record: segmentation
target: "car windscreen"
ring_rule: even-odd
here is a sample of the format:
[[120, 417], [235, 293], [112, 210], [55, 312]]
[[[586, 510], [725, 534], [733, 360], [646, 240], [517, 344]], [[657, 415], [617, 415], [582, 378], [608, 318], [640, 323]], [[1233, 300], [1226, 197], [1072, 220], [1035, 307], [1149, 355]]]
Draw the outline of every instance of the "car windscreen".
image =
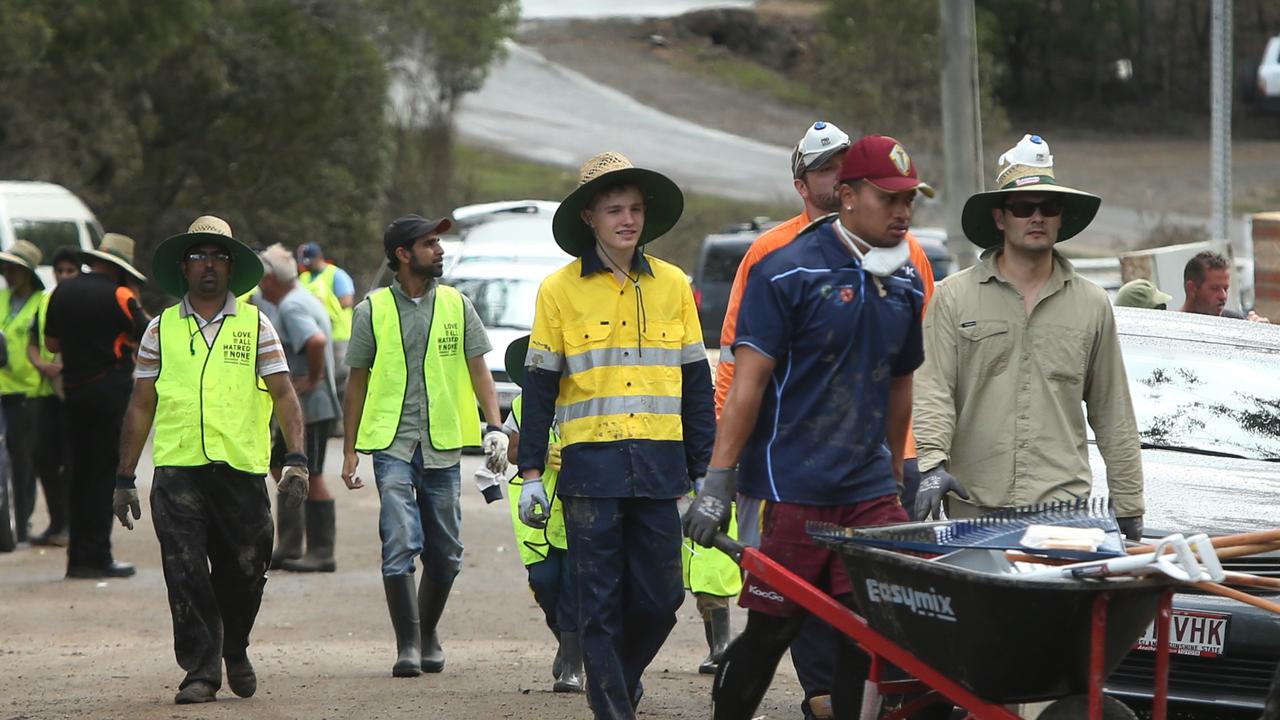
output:
[[707, 248], [700, 279], [700, 283], [713, 282], [732, 282], [738, 267], [747, 251], [749, 243], [735, 243], [714, 244]]
[[485, 327], [506, 327], [528, 330], [532, 328], [539, 282], [525, 279], [497, 278], [456, 278], [447, 282], [471, 300]]
[[79, 224], [72, 220], [59, 220], [12, 218], [12, 224], [15, 238], [28, 240], [40, 248], [43, 256], [42, 264], [49, 264], [56, 251], [61, 247], [80, 248]]
[[1220, 343], [1128, 336], [1121, 336], [1122, 346], [1141, 442], [1150, 446], [1263, 460], [1280, 459], [1280, 382], [1276, 382], [1276, 368], [1280, 366], [1280, 352]]

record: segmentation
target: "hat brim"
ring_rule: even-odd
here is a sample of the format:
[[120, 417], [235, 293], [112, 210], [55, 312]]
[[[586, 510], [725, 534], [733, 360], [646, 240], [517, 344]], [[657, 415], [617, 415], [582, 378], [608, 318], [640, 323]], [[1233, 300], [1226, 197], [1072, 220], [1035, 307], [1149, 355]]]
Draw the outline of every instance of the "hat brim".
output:
[[0, 264], [9, 264], [21, 267], [31, 272], [40, 288], [44, 289], [45, 285], [38, 272], [24, 259], [19, 256], [6, 252], [0, 252]]
[[935, 197], [935, 190], [929, 185], [919, 180], [908, 177], [892, 177], [888, 178], [859, 178], [886, 193], [898, 193], [916, 190], [930, 198]]
[[626, 168], [602, 174], [575, 189], [562, 201], [553, 218], [553, 234], [558, 245], [567, 253], [579, 258], [596, 243], [595, 233], [581, 217], [581, 213], [599, 190], [606, 185], [629, 184], [637, 186], [645, 199], [645, 220], [638, 246], [646, 244], [668, 232], [678, 221], [683, 211], [683, 193], [675, 183], [661, 173], [641, 168]]
[[523, 388], [525, 376], [525, 364], [531, 335], [526, 335], [512, 341], [506, 349], [504, 359], [504, 368], [511, 381]]
[[1059, 185], [1046, 183], [1038, 183], [1021, 187], [984, 192], [973, 195], [966, 202], [962, 212], [962, 227], [967, 239], [984, 249], [1000, 246], [1004, 241], [1004, 235], [995, 222], [991, 211], [1002, 206], [1006, 196], [1016, 193], [1060, 194], [1064, 206], [1061, 225], [1056, 242], [1062, 242], [1078, 234], [1090, 225], [1097, 213], [1101, 203], [1101, 198], [1093, 194]]
[[215, 244], [231, 252], [233, 258], [232, 269], [228, 284], [228, 290], [237, 297], [257, 286], [262, 278], [264, 270], [261, 260], [247, 245], [233, 238], [214, 233], [195, 232], [171, 236], [158, 245], [153, 255], [152, 273], [156, 284], [167, 293], [176, 297], [185, 296], [189, 288], [179, 266], [187, 249], [194, 245], [208, 243]]
[[121, 258], [111, 254], [94, 249], [87, 250], [79, 250], [80, 261], [85, 264], [89, 263], [91, 259], [97, 259], [112, 263], [125, 271], [141, 283], [146, 283], [148, 278], [130, 264]]

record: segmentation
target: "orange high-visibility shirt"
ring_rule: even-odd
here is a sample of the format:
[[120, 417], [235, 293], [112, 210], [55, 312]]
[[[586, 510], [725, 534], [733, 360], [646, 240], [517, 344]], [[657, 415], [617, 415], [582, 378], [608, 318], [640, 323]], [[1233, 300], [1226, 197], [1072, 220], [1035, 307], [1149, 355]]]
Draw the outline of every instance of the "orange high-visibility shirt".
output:
[[[715, 404], [718, 420], [734, 376], [731, 347], [736, 335], [737, 316], [749, 273], [757, 262], [770, 253], [790, 243], [812, 221], [805, 211], [760, 235], [752, 244], [743, 258], [735, 275], [728, 300], [720, 338], [721, 356], [716, 368], [715, 379]], [[923, 284], [926, 308], [932, 296], [934, 285], [932, 269], [924, 250], [914, 236], [908, 233], [905, 240], [909, 245], [911, 262], [915, 265]], [[916, 458], [914, 437], [909, 428], [906, 441], [905, 458]]]

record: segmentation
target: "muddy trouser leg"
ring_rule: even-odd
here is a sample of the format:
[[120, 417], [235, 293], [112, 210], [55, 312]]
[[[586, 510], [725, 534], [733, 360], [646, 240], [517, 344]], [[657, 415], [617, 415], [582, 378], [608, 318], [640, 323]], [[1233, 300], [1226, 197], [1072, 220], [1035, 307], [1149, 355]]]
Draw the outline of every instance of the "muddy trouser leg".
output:
[[179, 688], [198, 681], [208, 682], [216, 688], [221, 687], [221, 665], [223, 634], [223, 623], [208, 567], [209, 534], [218, 530], [212, 527], [212, 513], [201, 485], [209, 479], [197, 470], [162, 467], [155, 470], [150, 498], [152, 519], [161, 550], [162, 561], [173, 625], [175, 654], [179, 665], [187, 673]]
[[563, 551], [548, 547], [546, 558], [536, 563], [526, 566], [528, 582], [536, 601], [543, 612], [545, 621], [550, 630], [558, 635], [561, 629], [558, 620], [558, 610], [562, 585], [561, 577], [565, 561]]
[[624, 612], [622, 655], [623, 668], [629, 694], [635, 703], [639, 701], [641, 675], [660, 650], [677, 621], [676, 613], [684, 599], [684, 590], [681, 551], [683, 536], [676, 501], [641, 498], [631, 498], [623, 501], [623, 529], [626, 557], [627, 579]]
[[712, 688], [713, 720], [751, 720], [772, 680], [780, 659], [801, 629], [805, 615], [786, 617], [774, 616], [755, 610], [748, 610], [746, 628], [729, 645], [720, 662]]
[[557, 628], [562, 632], [578, 632], [578, 608], [579, 604], [575, 573], [567, 551], [553, 548], [550, 553], [556, 555], [560, 558], [560, 569], [559, 576], [560, 588], [556, 612]]
[[814, 697], [831, 694], [832, 669], [836, 664], [839, 642], [839, 632], [817, 617], [809, 615], [804, 621], [798, 634], [790, 645], [791, 657], [799, 681], [804, 691], [802, 710], [804, 717], [809, 718], [813, 717], [808, 701]]
[[35, 452], [35, 468], [46, 499], [50, 520], [48, 531], [51, 536], [67, 530], [69, 464], [70, 455], [63, 415], [62, 400], [56, 394], [38, 399], [38, 428]]
[[7, 394], [0, 397], [7, 429], [7, 445], [10, 461], [10, 469], [12, 481], [16, 536], [18, 542], [26, 541], [29, 536], [30, 519], [35, 507], [36, 485], [34, 462], [36, 407], [35, 400], [21, 394]]
[[[865, 683], [869, 674], [870, 658], [851, 638], [841, 633], [836, 633], [838, 650], [831, 685], [832, 707], [834, 717], [838, 720], [856, 720], [860, 717], [861, 704]], [[855, 610], [852, 596], [842, 596], [837, 598], [842, 604]]]
[[210, 578], [221, 616], [223, 629], [222, 657], [238, 658], [242, 656], [249, 643], [249, 636], [260, 608], [273, 541], [273, 524], [266, 485], [262, 479], [221, 469], [209, 469], [207, 477], [206, 496], [209, 500], [207, 511], [211, 521], [208, 530], [208, 548], [211, 571]]
[[110, 534], [115, 520], [111, 507], [119, 456], [119, 445], [124, 416], [131, 391], [130, 383], [95, 384], [91, 387], [81, 388], [66, 400], [66, 418], [72, 453], [72, 473], [68, 564], [85, 567], [105, 567], [113, 561]]

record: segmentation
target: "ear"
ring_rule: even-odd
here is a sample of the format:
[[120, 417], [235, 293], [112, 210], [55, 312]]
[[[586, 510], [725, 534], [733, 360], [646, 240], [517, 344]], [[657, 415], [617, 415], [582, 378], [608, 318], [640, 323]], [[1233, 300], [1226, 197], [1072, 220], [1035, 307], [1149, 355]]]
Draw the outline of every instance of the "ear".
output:
[[837, 189], [841, 207], [848, 207], [855, 204], [854, 200], [857, 194], [853, 188], [849, 184], [839, 183]]
[[1002, 208], [993, 208], [991, 211], [994, 222], [996, 226], [1000, 231], [1004, 231], [1005, 227]]
[[808, 200], [809, 192], [806, 183], [801, 179], [794, 179], [793, 184], [795, 189], [802, 199]]
[[396, 248], [394, 252], [397, 259], [403, 264], [408, 264], [411, 260], [411, 253], [408, 247], [401, 245]]
[[1187, 297], [1191, 297], [1195, 295], [1197, 286], [1194, 280], [1186, 280], [1184, 283], [1184, 293]]
[[580, 211], [580, 216], [583, 222], [590, 227], [594, 228], [592, 221], [592, 211], [589, 209], [584, 208], [584, 209]]

